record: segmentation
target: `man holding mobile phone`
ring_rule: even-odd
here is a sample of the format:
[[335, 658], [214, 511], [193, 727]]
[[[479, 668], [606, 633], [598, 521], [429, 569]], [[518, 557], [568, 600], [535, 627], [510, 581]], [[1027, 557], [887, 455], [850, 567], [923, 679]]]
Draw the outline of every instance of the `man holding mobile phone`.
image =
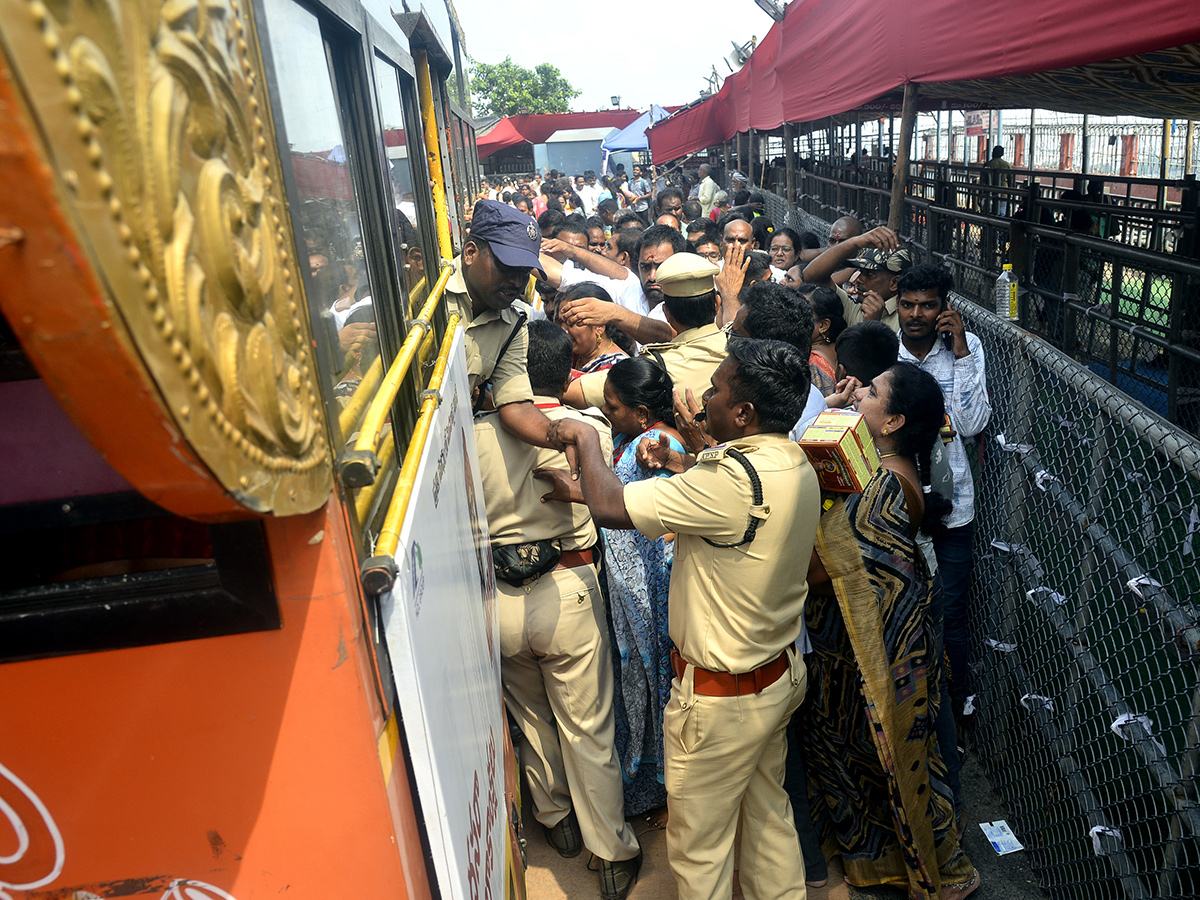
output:
[[934, 547], [943, 586], [945, 644], [951, 667], [951, 699], [956, 718], [960, 717], [969, 688], [967, 681], [969, 645], [967, 601], [973, 565], [972, 548], [974, 508], [974, 484], [963, 441], [979, 434], [989, 422], [991, 409], [987, 391], [983, 348], [977, 336], [966, 331], [960, 315], [949, 302], [954, 279], [943, 266], [926, 262], [908, 269], [899, 276], [897, 309], [900, 328], [899, 360], [912, 362], [934, 376], [943, 391], [946, 409], [955, 434], [947, 450], [953, 481], [953, 509], [945, 521], [946, 530], [934, 536]]

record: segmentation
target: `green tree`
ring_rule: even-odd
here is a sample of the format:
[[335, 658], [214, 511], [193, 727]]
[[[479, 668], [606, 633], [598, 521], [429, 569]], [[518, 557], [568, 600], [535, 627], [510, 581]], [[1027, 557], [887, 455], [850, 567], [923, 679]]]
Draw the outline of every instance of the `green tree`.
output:
[[547, 63], [540, 64], [532, 71], [516, 64], [507, 56], [503, 62], [496, 64], [486, 64], [472, 59], [470, 86], [472, 101], [476, 114], [505, 116], [523, 113], [551, 113], [568, 112], [570, 100], [582, 93], [568, 82], [556, 67]]

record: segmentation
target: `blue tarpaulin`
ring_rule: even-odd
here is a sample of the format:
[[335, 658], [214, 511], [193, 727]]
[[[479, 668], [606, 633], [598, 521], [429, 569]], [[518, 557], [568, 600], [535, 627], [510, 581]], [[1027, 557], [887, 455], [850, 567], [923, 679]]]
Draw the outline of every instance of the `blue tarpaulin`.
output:
[[660, 106], [652, 104], [649, 110], [643, 114], [616, 134], [609, 137], [602, 143], [602, 150], [611, 153], [625, 151], [645, 151], [649, 149], [649, 143], [645, 131], [653, 124], [665, 119], [669, 114]]

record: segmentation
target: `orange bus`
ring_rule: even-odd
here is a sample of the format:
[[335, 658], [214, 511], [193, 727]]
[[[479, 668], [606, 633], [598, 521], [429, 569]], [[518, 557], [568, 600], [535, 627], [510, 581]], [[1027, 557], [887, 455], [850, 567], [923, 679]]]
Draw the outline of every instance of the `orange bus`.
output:
[[515, 833], [511, 759], [501, 707], [489, 578], [475, 575], [487, 528], [472, 511], [472, 443], [445, 444], [471, 422], [457, 407], [462, 335], [440, 295], [479, 176], [456, 19], [421, 13], [394, 16], [376, 0], [186, 0], [164, 4], [38, 0], [0, 5], [0, 423], [9, 465], [0, 477], [4, 562], [0, 576], [0, 900], [24, 898], [489, 897], [524, 893]]

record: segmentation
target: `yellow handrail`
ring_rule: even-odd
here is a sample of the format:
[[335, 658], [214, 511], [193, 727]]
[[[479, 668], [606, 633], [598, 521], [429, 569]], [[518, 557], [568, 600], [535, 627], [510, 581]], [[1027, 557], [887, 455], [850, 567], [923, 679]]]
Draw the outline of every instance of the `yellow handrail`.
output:
[[451, 314], [430, 383], [421, 404], [420, 414], [408, 445], [395, 489], [375, 549], [376, 557], [391, 557], [395, 555], [399, 541], [399, 533], [414, 489], [418, 467], [432, 421], [433, 415], [440, 403], [440, 390], [447, 366], [449, 354], [459, 320], [459, 314]]
[[454, 257], [449, 224], [449, 218], [439, 136], [428, 56], [426, 51], [421, 50], [414, 52], [414, 60], [417, 76], [419, 103], [424, 129], [424, 137], [433, 197], [439, 250], [442, 257], [448, 260]]
[[395, 443], [394, 432], [390, 430], [385, 436], [379, 452], [380, 465], [375, 480], [370, 484], [360, 489], [355, 499], [355, 506], [358, 521], [364, 524], [373, 503], [375, 495], [386, 480], [386, 476], [388, 471], [394, 463], [395, 457]]
[[343, 442], [352, 434], [379, 385], [382, 375], [382, 356], [377, 356], [347, 402], [339, 414], [338, 423], [340, 438]]
[[374, 452], [378, 444], [382, 428], [398, 392], [399, 388], [430, 328], [433, 315], [444, 294], [446, 284], [454, 270], [448, 266], [442, 271], [419, 317], [410, 324], [408, 333], [396, 357], [383, 380], [379, 390], [372, 400], [362, 424], [354, 450]]
[[415, 315], [415, 307], [421, 290], [427, 286], [427, 277], [423, 276], [408, 294], [409, 304], [409, 315]]

